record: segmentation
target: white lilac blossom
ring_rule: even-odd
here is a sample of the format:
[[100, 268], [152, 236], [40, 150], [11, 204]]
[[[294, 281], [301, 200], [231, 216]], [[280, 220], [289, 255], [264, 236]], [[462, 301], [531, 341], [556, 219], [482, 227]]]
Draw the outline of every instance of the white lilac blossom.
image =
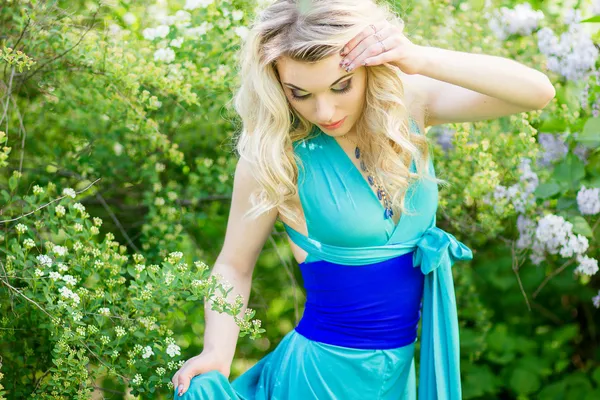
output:
[[583, 185], [577, 194], [577, 204], [580, 211], [582, 215], [594, 215], [600, 213], [600, 188], [592, 188], [588, 189]]
[[[543, 149], [543, 151], [537, 161], [538, 166], [548, 167], [558, 160], [562, 160], [569, 151], [564, 134], [540, 133], [538, 136], [539, 143]], [[589, 154], [589, 150], [581, 144], [577, 144], [573, 150], [573, 153], [585, 164], [587, 164], [587, 158]], [[572, 136], [577, 137], [579, 133], [575, 132]]]
[[[599, 290], [597, 295], [596, 296], [592, 298], [593, 303], [596, 308], [600, 308], [600, 290]], [[600, 0], [599, 3], [600, 5]]]
[[529, 35], [538, 28], [538, 24], [544, 17], [543, 11], [533, 10], [529, 2], [516, 5], [513, 10], [506, 7], [502, 7], [486, 14], [488, 20], [488, 24], [490, 28], [500, 40], [504, 40], [509, 36], [515, 34], [524, 36]]
[[591, 276], [597, 273], [599, 268], [598, 265], [598, 260], [583, 255], [577, 256], [577, 261], [581, 264], [575, 269], [575, 273], [580, 275], [584, 275]]
[[576, 270], [577, 273], [592, 275], [597, 272], [597, 260], [584, 256], [583, 253], [588, 250], [589, 244], [588, 239], [582, 235], [573, 233], [573, 225], [562, 217], [550, 214], [543, 217], [538, 223], [537, 227], [533, 230], [532, 221], [524, 217], [518, 222], [518, 226], [521, 237], [516, 245], [520, 248], [531, 247], [532, 251], [530, 258], [534, 265], [539, 265], [544, 261], [546, 252], [554, 255], [559, 254], [564, 258], [575, 256], [580, 265]]
[[207, 7], [215, 1], [213, 0], [186, 0], [184, 7], [185, 10], [193, 10], [199, 8], [205, 8]]
[[517, 242], [517, 248], [521, 249], [530, 248], [533, 244], [533, 237], [535, 232], [536, 226], [535, 222], [524, 215], [520, 214], [517, 219], [517, 226], [520, 236]]
[[441, 146], [445, 153], [446, 152], [451, 151], [453, 148], [452, 142], [453, 138], [456, 133], [456, 131], [448, 127], [441, 125], [434, 127], [435, 136], [437, 143]]
[[573, 81], [578, 81], [586, 78], [595, 65], [599, 54], [598, 50], [595, 46], [590, 35], [579, 22], [580, 18], [578, 14], [568, 14], [567, 21], [572, 23], [568, 25], [567, 31], [561, 34], [560, 39], [554, 34], [553, 30], [547, 27], [543, 28], [537, 32], [538, 44], [539, 49], [547, 58], [547, 65], [548, 69], [563, 76], [567, 79]]

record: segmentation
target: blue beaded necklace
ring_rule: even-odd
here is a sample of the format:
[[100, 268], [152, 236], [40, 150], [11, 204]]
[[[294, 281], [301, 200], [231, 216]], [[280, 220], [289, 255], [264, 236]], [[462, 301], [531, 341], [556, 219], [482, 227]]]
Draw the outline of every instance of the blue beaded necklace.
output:
[[392, 203], [388, 194], [383, 185], [377, 182], [374, 175], [367, 168], [363, 159], [360, 159], [361, 153], [359, 146], [355, 142], [350, 139], [346, 137], [355, 147], [354, 155], [357, 160], [360, 160], [360, 164], [361, 170], [367, 174], [367, 180], [370, 185], [376, 187], [377, 191], [377, 196], [380, 201], [383, 201], [384, 211], [384, 219], [388, 219], [392, 217], [394, 213], [392, 209]]

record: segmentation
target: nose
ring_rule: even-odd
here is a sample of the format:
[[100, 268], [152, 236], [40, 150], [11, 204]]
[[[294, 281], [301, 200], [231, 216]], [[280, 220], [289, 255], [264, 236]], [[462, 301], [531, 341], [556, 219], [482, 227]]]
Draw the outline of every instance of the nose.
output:
[[316, 105], [316, 110], [315, 114], [318, 122], [324, 124], [329, 124], [337, 121], [332, 120], [335, 118], [335, 105], [326, 99], [320, 99], [322, 100], [317, 100]]

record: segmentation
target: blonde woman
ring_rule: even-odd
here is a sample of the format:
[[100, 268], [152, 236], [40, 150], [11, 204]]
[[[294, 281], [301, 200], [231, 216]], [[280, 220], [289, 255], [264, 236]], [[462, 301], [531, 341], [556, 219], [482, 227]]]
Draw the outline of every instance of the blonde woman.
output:
[[[240, 53], [241, 86], [234, 101], [244, 125], [237, 144], [241, 158], [236, 169], [231, 209], [224, 244], [212, 272], [221, 274], [247, 302], [254, 264], [278, 217], [284, 224], [293, 254], [302, 272], [307, 298], [304, 314], [297, 327], [287, 334], [273, 351], [231, 383], [228, 379], [239, 330], [230, 316], [207, 309], [203, 353], [189, 359], [172, 377], [176, 399], [416, 399], [461, 399], [459, 335], [451, 267], [455, 261], [472, 259], [472, 251], [453, 236], [435, 226], [439, 188], [424, 127], [445, 123], [484, 120], [544, 107], [554, 97], [554, 89], [545, 75], [511, 60], [416, 45], [403, 35], [403, 22], [384, 5], [368, 0], [277, 0], [262, 11], [253, 24]], [[422, 323], [418, 390], [416, 386], [415, 344], [419, 319]]]

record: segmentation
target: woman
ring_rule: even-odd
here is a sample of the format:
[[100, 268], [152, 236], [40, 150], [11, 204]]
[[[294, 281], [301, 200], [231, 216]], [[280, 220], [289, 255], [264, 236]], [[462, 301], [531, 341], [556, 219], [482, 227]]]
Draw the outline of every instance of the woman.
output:
[[268, 6], [253, 25], [240, 53], [242, 83], [234, 102], [244, 124], [237, 146], [241, 157], [235, 175], [232, 203], [224, 245], [212, 272], [221, 274], [247, 302], [255, 262], [278, 217], [284, 224], [293, 254], [302, 271], [307, 298], [303, 319], [275, 349], [231, 384], [228, 380], [239, 330], [231, 317], [206, 308], [206, 328], [203, 353], [188, 360], [172, 378], [176, 399], [416, 399], [417, 392], [414, 353], [418, 322], [422, 318], [421, 345], [418, 394], [420, 399], [461, 399], [458, 326], [451, 267], [455, 260], [471, 260], [472, 252], [452, 235], [436, 227], [438, 183], [423, 128], [440, 123], [482, 120], [544, 107], [554, 97], [554, 89], [544, 74], [510, 60], [415, 45], [402, 34], [403, 22], [385, 7], [370, 0], [331, 0], [311, 1], [279, 0]]

